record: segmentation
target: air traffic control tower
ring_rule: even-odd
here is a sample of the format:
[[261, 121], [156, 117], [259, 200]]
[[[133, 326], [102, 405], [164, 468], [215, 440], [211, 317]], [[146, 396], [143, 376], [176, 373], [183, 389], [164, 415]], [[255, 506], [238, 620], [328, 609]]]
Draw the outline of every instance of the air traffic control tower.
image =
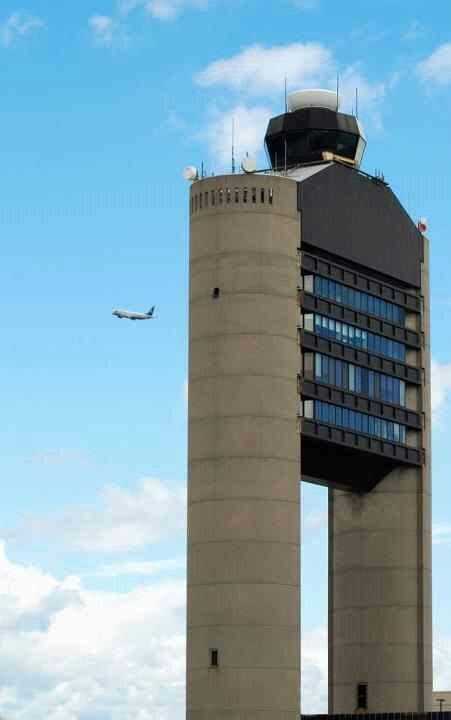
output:
[[[329, 487], [329, 713], [423, 712], [431, 708], [432, 675], [431, 642], [430, 380], [428, 243], [383, 179], [359, 171], [366, 140], [356, 117], [339, 112], [335, 92], [305, 91], [289, 95], [287, 113], [271, 119], [265, 139], [271, 170], [195, 179], [190, 194], [190, 277], [187, 712], [188, 720], [298, 720], [300, 709], [300, 480]], [[303, 593], [316, 593], [315, 587], [304, 587]]]

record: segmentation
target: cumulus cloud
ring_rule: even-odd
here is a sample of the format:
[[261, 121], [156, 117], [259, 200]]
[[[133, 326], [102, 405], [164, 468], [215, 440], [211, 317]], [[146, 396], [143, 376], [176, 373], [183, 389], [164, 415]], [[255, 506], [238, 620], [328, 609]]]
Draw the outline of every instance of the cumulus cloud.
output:
[[[256, 44], [244, 49], [232, 57], [216, 60], [197, 73], [193, 79], [199, 86], [224, 93], [228, 99], [228, 109], [221, 114], [218, 110], [212, 114], [206, 128], [201, 135], [207, 141], [211, 157], [223, 167], [229, 163], [231, 140], [231, 118], [235, 115], [242, 129], [241, 151], [255, 152], [262, 147], [266, 124], [269, 118], [282, 109], [284, 77], [287, 76], [289, 88], [316, 87], [335, 88], [338, 66], [331, 50], [319, 43], [294, 43], [289, 45], [268, 47]], [[340, 90], [343, 111], [350, 112], [355, 103], [356, 87], [359, 91], [359, 108], [365, 122], [374, 129], [382, 129], [382, 103], [387, 92], [395, 84], [396, 75], [383, 82], [372, 82], [367, 79], [360, 64], [356, 63], [340, 70]], [[236, 142], [240, 142], [240, 131], [237, 126]]]
[[39, 717], [56, 720], [177, 720], [183, 717], [185, 640], [185, 587], [183, 581], [140, 586], [124, 593], [95, 592], [86, 589], [78, 578], [70, 578], [60, 581], [39, 569], [17, 565], [8, 560], [3, 545], [0, 545], [0, 610], [2, 641], [0, 645], [0, 663], [2, 670], [0, 685], [0, 714], [20, 720], [34, 720]]
[[327, 713], [328, 705], [328, 634], [327, 627], [313, 630], [302, 633], [301, 656], [301, 708], [303, 714], [316, 714]]
[[183, 8], [192, 7], [199, 9], [205, 9], [208, 5], [208, 0], [148, 0], [145, 4], [146, 11], [154, 17], [161, 20], [173, 20], [180, 13]]
[[309, 532], [315, 532], [327, 528], [328, 518], [328, 511], [318, 511], [316, 512], [312, 511], [307, 513], [306, 513], [302, 520], [302, 529]]
[[447, 85], [451, 83], [451, 43], [447, 43], [440, 46], [428, 57], [417, 65], [417, 71], [421, 79], [425, 82], [443, 86]]
[[23, 37], [31, 34], [35, 31], [44, 27], [44, 22], [38, 17], [19, 12], [12, 12], [0, 25], [0, 44], [6, 48], [10, 47], [19, 37]]
[[451, 390], [451, 364], [441, 363], [433, 360], [431, 364], [431, 391], [432, 413], [432, 418], [435, 423], [439, 422], [445, 410], [446, 404], [449, 398]]
[[248, 95], [271, 95], [276, 92], [282, 94], [285, 74], [291, 86], [303, 86], [327, 81], [334, 66], [331, 52], [319, 43], [295, 43], [283, 46], [265, 47], [261, 45], [252, 45], [234, 56], [214, 61], [195, 76], [196, 83], [204, 87], [224, 87], [237, 91], [243, 91]]
[[120, 25], [118, 21], [111, 16], [103, 15], [94, 15], [89, 20], [89, 24], [93, 37], [95, 43], [100, 46], [112, 46], [118, 36]]
[[447, 635], [436, 634], [434, 637], [434, 688], [441, 690], [448, 690], [451, 686], [451, 636]]
[[142, 480], [136, 489], [130, 490], [114, 486], [108, 486], [104, 488], [98, 505], [77, 507], [49, 517], [41, 516], [28, 517], [17, 529], [7, 532], [7, 537], [19, 541], [36, 542], [54, 542], [58, 538], [58, 544], [74, 550], [106, 553], [127, 551], [165, 540], [182, 532], [185, 526], [186, 489], [177, 486], [169, 486], [159, 480], [146, 478]]
[[206, 9], [209, 4], [209, 0], [119, 0], [118, 8], [120, 15], [127, 16], [135, 10], [139, 8], [144, 9], [147, 14], [159, 20], [172, 20], [176, 18], [182, 10], [189, 8], [200, 9]]
[[153, 576], [168, 572], [174, 571], [185, 570], [186, 566], [185, 560], [179, 559], [168, 559], [170, 560], [152, 561], [132, 561], [121, 563], [117, 563], [104, 566], [98, 569], [95, 574], [98, 577], [117, 577], [129, 575], [146, 576]]
[[434, 523], [432, 532], [433, 542], [434, 545], [444, 545], [451, 544], [451, 524], [447, 523]]
[[222, 168], [230, 169], [231, 161], [232, 135], [232, 126], [235, 126], [235, 155], [240, 161], [247, 153], [251, 155], [257, 155], [262, 151], [265, 132], [272, 113], [271, 107], [238, 105], [224, 112], [214, 110], [211, 114], [211, 119], [207, 127], [199, 136], [207, 142], [210, 154]]

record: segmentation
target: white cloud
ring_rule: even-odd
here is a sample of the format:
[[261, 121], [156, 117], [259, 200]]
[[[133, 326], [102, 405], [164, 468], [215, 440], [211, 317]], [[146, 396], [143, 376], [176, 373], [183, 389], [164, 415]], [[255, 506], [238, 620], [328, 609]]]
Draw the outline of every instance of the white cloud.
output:
[[[382, 105], [387, 89], [387, 82], [371, 83], [366, 79], [361, 70], [359, 64], [355, 64], [346, 68], [340, 75], [340, 93], [342, 100], [342, 109], [346, 112], [355, 107], [356, 101], [356, 88], [358, 91], [358, 98], [359, 108], [371, 118], [371, 122], [373, 127], [379, 131], [382, 127]], [[389, 82], [393, 82], [393, 77]]]
[[[11, 619], [1, 627], [0, 662], [2, 673], [0, 684], [0, 712], [18, 720], [34, 720], [41, 717], [51, 720], [181, 720], [184, 716], [185, 651], [185, 581], [141, 585], [127, 592], [99, 592], [86, 589], [79, 578], [70, 578], [60, 581], [39, 569], [26, 567], [9, 562], [0, 543], [0, 617]], [[302, 696], [304, 712], [324, 712], [327, 687], [327, 631], [323, 629], [304, 633], [302, 646], [303, 688]], [[35, 618], [34, 624], [22, 622], [24, 615]]]
[[313, 532], [327, 528], [328, 518], [328, 511], [309, 511], [302, 519], [302, 529], [309, 532]]
[[237, 159], [237, 167], [248, 152], [250, 156], [257, 155], [263, 150], [263, 140], [268, 123], [272, 113], [271, 108], [262, 106], [248, 107], [244, 105], [238, 105], [225, 112], [214, 111], [206, 130], [200, 135], [207, 143], [210, 154], [222, 168], [231, 168], [232, 129], [232, 124], [235, 123], [235, 155]]
[[432, 413], [432, 418], [433, 422], [439, 422], [445, 409], [451, 390], [451, 364], [445, 364], [432, 360], [431, 367], [431, 391]]
[[208, 4], [207, 0], [148, 0], [145, 5], [146, 11], [156, 18], [162, 20], [173, 20], [181, 11], [184, 7], [194, 7], [200, 9], [206, 8]]
[[327, 702], [328, 694], [328, 634], [327, 627], [302, 633], [301, 654], [301, 708], [303, 714], [314, 714], [327, 713], [328, 706]]
[[[267, 47], [254, 44], [231, 57], [218, 60], [211, 63], [195, 75], [195, 82], [202, 87], [216, 89], [227, 94], [230, 109], [222, 113], [216, 109], [201, 136], [207, 140], [211, 158], [223, 168], [230, 164], [231, 132], [232, 117], [236, 116], [240, 160], [244, 151], [254, 153], [263, 147], [264, 135], [269, 118], [282, 111], [284, 78], [287, 74], [289, 90], [305, 87], [321, 87], [336, 88], [337, 64], [332, 52], [326, 47], [318, 43], [295, 43], [290, 45]], [[360, 64], [356, 63], [340, 70], [340, 92], [342, 99], [342, 110], [349, 113], [355, 105], [356, 87], [359, 92], [359, 107], [360, 115], [370, 128], [378, 130], [382, 128], [382, 107], [386, 92], [394, 86], [397, 76], [392, 77], [383, 82], [370, 82], [365, 76]], [[264, 104], [258, 103], [255, 98], [265, 98]]]
[[203, 70], [196, 75], [195, 79], [198, 84], [205, 87], [221, 86], [237, 91], [244, 91], [246, 95], [272, 95], [276, 92], [283, 96], [284, 76], [287, 75], [290, 86], [302, 86], [326, 82], [334, 71], [334, 64], [331, 52], [319, 43], [295, 43], [284, 46], [265, 47], [258, 45], [250, 46], [231, 58], [214, 61]]
[[159, 20], [173, 20], [179, 15], [181, 11], [188, 8], [201, 9], [206, 9], [209, 4], [209, 0], [119, 0], [119, 14], [126, 16], [138, 8], [143, 8], [146, 13]]
[[38, 17], [19, 12], [12, 12], [0, 25], [0, 42], [3, 47], [9, 47], [14, 43], [17, 38], [29, 35], [35, 31], [44, 27], [44, 22]]
[[434, 523], [432, 531], [433, 544], [438, 545], [451, 544], [451, 524], [447, 523]]
[[[0, 541], [0, 616], [1, 622], [0, 665], [2, 669], [0, 684], [0, 716], [22, 720], [41, 718], [48, 720], [181, 720], [184, 716], [185, 648], [185, 621], [186, 601], [184, 580], [140, 585], [126, 592], [104, 592], [88, 590], [78, 577], [70, 577], [59, 580], [39, 568], [23, 566], [9, 560]], [[327, 712], [327, 627], [302, 632], [302, 711], [307, 714]], [[441, 689], [451, 687], [451, 637], [437, 635], [434, 639], [434, 686]]]
[[94, 15], [89, 20], [89, 25], [91, 29], [95, 43], [101, 46], [112, 46], [115, 40], [119, 29], [119, 24], [117, 20], [111, 16], [101, 15]]
[[427, 58], [417, 65], [417, 71], [421, 79], [425, 82], [441, 85], [447, 85], [451, 83], [451, 43], [447, 43], [440, 46]]
[[28, 518], [15, 530], [7, 533], [7, 537], [15, 540], [39, 543], [45, 541], [55, 542], [71, 549], [89, 552], [123, 552], [167, 539], [182, 532], [185, 526], [186, 490], [178, 486], [171, 487], [156, 479], [143, 479], [135, 490], [124, 489], [116, 486], [106, 486], [102, 492], [99, 506], [77, 507], [49, 517], [41, 516]]
[[0, 714], [20, 720], [34, 720], [40, 717], [53, 720], [182, 720], [184, 696], [185, 627], [185, 581], [139, 586], [128, 592], [112, 593], [88, 591], [76, 578], [68, 578], [61, 582], [36, 568], [30, 568], [10, 563], [0, 543], [0, 610], [2, 642], [0, 646], [0, 665], [3, 669], [0, 684]]
[[[443, 635], [437, 633], [434, 637], [434, 689], [448, 691], [451, 687], [451, 636]], [[449, 706], [443, 709], [449, 710]]]
[[129, 575], [146, 576], [152, 576], [167, 572], [183, 570], [187, 567], [185, 560], [179, 559], [171, 559], [173, 560], [151, 561], [133, 561], [106, 565], [95, 572], [96, 577], [117, 577]]

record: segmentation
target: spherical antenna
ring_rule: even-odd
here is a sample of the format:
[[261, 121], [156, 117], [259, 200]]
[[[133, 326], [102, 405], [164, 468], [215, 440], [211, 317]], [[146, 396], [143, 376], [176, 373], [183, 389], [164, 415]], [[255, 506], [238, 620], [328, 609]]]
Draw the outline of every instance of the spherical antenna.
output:
[[183, 173], [183, 178], [187, 181], [193, 181], [197, 179], [198, 179], [198, 169], [194, 166], [188, 166], [184, 168]]
[[242, 169], [245, 173], [249, 174], [251, 173], [255, 173], [257, 169], [257, 163], [255, 158], [253, 157], [246, 156], [243, 160], [241, 164]]

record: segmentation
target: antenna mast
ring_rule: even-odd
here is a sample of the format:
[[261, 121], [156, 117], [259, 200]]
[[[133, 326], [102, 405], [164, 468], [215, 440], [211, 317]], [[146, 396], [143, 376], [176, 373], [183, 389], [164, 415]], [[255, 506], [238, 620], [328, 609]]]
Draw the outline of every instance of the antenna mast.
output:
[[232, 121], [232, 174], [235, 174], [235, 123], [235, 119], [233, 116]]

